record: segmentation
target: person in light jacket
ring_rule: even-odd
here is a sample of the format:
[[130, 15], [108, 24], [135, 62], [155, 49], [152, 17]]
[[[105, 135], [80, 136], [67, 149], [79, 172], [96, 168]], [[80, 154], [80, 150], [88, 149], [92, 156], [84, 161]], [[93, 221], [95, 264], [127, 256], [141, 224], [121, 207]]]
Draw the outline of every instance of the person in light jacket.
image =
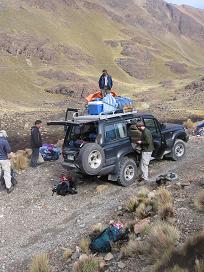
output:
[[11, 164], [10, 160], [11, 156], [11, 148], [7, 139], [7, 134], [5, 130], [1, 130], [0, 133], [0, 167], [4, 174], [4, 178], [7, 191], [7, 193], [11, 193], [13, 191], [14, 187], [12, 184], [11, 179]]
[[99, 79], [99, 87], [101, 91], [102, 96], [104, 97], [108, 94], [109, 94], [111, 90], [113, 85], [112, 78], [108, 73], [107, 70], [103, 70], [102, 73], [102, 74]]

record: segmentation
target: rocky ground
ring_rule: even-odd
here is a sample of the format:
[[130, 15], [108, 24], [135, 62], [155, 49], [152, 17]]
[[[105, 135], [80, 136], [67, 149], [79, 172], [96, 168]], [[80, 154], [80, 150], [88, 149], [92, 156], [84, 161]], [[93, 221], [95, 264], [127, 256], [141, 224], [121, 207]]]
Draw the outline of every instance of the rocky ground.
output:
[[[52, 266], [52, 272], [71, 271], [72, 264], [69, 262], [62, 262], [62, 256], [63, 248], [74, 248], [80, 239], [82, 237], [90, 231], [90, 227], [98, 222], [107, 223], [113, 218], [125, 219], [118, 212], [129, 197], [138, 191], [138, 182], [128, 188], [122, 188], [112, 183], [106, 182], [107, 188], [104, 192], [99, 193], [95, 190], [97, 186], [104, 183], [96, 179], [90, 180], [80, 180], [77, 182], [78, 190], [78, 195], [68, 195], [64, 197], [56, 195], [52, 196], [52, 186], [59, 178], [59, 176], [66, 173], [61, 166], [61, 161], [44, 163], [36, 169], [29, 169], [17, 175], [18, 184], [15, 190], [12, 194], [8, 195], [4, 192], [0, 192], [0, 230], [1, 234], [0, 245], [0, 263], [1, 267], [0, 271], [5, 272], [13, 271], [18, 272], [27, 271], [28, 266], [33, 256], [42, 252], [49, 252]], [[179, 178], [178, 182], [185, 185], [183, 187], [175, 183], [168, 184], [168, 188], [172, 193], [174, 197], [174, 205], [176, 209], [175, 223], [181, 233], [181, 243], [190, 235], [196, 233], [204, 227], [204, 215], [197, 212], [194, 207], [193, 200], [196, 194], [201, 188], [200, 181], [204, 174], [204, 152], [203, 148], [204, 141], [200, 138], [192, 138], [187, 146], [187, 155], [183, 160], [176, 162], [166, 161], [153, 162], [150, 168], [152, 180], [148, 187], [151, 190], [155, 188], [155, 179], [157, 175], [166, 173], [170, 171], [177, 173]], [[123, 260], [123, 269], [118, 268], [118, 256], [113, 254], [114, 258], [108, 264], [106, 271], [140, 271], [145, 268], [148, 264], [139, 257], [132, 259]]]

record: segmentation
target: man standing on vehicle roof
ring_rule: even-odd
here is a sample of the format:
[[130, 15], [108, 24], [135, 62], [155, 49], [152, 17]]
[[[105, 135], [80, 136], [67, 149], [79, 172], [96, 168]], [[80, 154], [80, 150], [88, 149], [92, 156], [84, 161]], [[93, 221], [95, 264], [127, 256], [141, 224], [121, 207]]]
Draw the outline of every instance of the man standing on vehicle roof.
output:
[[108, 94], [110, 93], [113, 83], [112, 81], [112, 77], [108, 74], [107, 70], [104, 69], [102, 72], [102, 74], [99, 79], [99, 87], [101, 91], [101, 95], [102, 93], [103, 98]]
[[7, 193], [11, 193], [13, 191], [14, 187], [12, 184], [11, 179], [11, 164], [10, 160], [11, 156], [11, 148], [8, 141], [7, 140], [7, 134], [5, 130], [1, 130], [0, 133], [0, 168], [3, 170], [5, 183], [7, 191]]
[[34, 125], [31, 129], [31, 145], [32, 149], [31, 164], [32, 167], [37, 167], [37, 163], [39, 156], [39, 150], [42, 145], [42, 140], [40, 130], [42, 127], [42, 121], [40, 120], [36, 120], [35, 123], [35, 127]]
[[140, 182], [141, 181], [148, 181], [148, 168], [151, 158], [152, 153], [154, 149], [154, 145], [152, 135], [150, 131], [145, 126], [143, 122], [138, 122], [136, 125], [138, 129], [141, 133], [141, 140], [136, 142], [136, 143], [140, 145], [142, 150], [142, 154], [140, 164], [140, 168], [142, 173]]

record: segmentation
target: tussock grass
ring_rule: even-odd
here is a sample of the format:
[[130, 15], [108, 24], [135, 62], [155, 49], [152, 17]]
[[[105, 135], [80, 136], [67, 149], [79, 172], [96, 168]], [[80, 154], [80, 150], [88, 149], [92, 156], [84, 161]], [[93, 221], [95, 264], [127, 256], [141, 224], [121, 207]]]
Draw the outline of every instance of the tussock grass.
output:
[[141, 219], [144, 219], [146, 216], [147, 218], [146, 207], [145, 203], [143, 203], [141, 202], [137, 208], [136, 211], [136, 216]]
[[[169, 270], [175, 268], [175, 266], [185, 271], [185, 270], [189, 272], [203, 272], [204, 270], [204, 258], [203, 260], [204, 252], [204, 231], [202, 231], [202, 232], [187, 239], [185, 243], [179, 248], [178, 249], [174, 249], [169, 253], [168, 257], [162, 258], [157, 262], [157, 266], [155, 268], [155, 272], [173, 271], [175, 270]], [[174, 271], [177, 272], [177, 270]]]
[[135, 240], [131, 239], [128, 242], [128, 244], [122, 247], [120, 251], [123, 257], [130, 257], [134, 256], [142, 251], [142, 244], [144, 244], [140, 241]]
[[131, 197], [128, 202], [127, 204], [127, 208], [128, 212], [135, 212], [137, 207], [139, 203], [139, 201], [137, 197]]
[[49, 265], [48, 257], [47, 254], [43, 254], [41, 255], [35, 256], [32, 260], [31, 266], [30, 268], [30, 272], [49, 272], [51, 271]]
[[187, 129], [192, 129], [194, 127], [194, 123], [190, 118], [186, 120], [183, 124]]
[[79, 248], [80, 247], [82, 251], [82, 253], [87, 254], [89, 253], [89, 249], [90, 243], [91, 242], [89, 238], [83, 238], [80, 242]]
[[92, 256], [87, 256], [85, 259], [85, 257], [78, 261], [74, 264], [74, 271], [77, 272], [99, 272], [100, 270], [100, 265], [99, 260]]
[[195, 207], [201, 212], [204, 212], [204, 190], [203, 190], [199, 192], [196, 196], [194, 200]]
[[66, 261], [71, 258], [72, 254], [72, 250], [70, 249], [65, 249], [63, 253], [63, 260]]
[[190, 272], [188, 270], [180, 268], [179, 266], [175, 266], [171, 269], [165, 270], [165, 272]]
[[165, 204], [170, 203], [170, 204], [174, 202], [173, 201], [171, 193], [166, 189], [165, 190], [165, 186], [164, 188], [163, 186], [159, 188], [156, 193], [156, 198], [159, 206], [161, 206]]
[[170, 250], [174, 248], [175, 245], [179, 238], [179, 233], [177, 229], [175, 227], [168, 224], [164, 222], [158, 222], [154, 225], [153, 225], [147, 237], [146, 246], [145, 250], [153, 261], [156, 261], [164, 255], [167, 255]]
[[172, 204], [171, 203], [167, 203], [162, 206], [159, 206], [158, 213], [161, 219], [164, 220], [168, 220], [168, 218], [170, 218], [174, 217], [174, 209]]

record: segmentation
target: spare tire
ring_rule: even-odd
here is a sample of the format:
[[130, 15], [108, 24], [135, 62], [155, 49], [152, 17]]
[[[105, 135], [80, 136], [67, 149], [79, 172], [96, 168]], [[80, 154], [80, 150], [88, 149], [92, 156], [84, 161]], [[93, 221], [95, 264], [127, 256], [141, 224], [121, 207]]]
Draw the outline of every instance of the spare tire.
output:
[[77, 159], [80, 168], [83, 173], [90, 175], [97, 175], [100, 171], [104, 165], [105, 160], [105, 156], [104, 151], [101, 146], [95, 143], [86, 143], [81, 149], [79, 153], [78, 160]]

